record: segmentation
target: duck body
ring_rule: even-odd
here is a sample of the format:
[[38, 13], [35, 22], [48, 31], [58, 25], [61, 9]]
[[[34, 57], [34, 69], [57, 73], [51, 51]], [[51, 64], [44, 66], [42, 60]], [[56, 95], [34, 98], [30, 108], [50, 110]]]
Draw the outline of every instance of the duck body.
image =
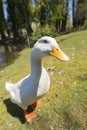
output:
[[50, 85], [50, 80], [47, 72], [43, 66], [42, 65], [42, 59], [47, 56], [53, 56], [59, 59], [60, 60], [64, 61], [68, 61], [69, 60], [68, 56], [63, 53], [60, 49], [58, 45], [58, 44], [54, 38], [46, 36], [40, 38], [35, 44], [32, 50], [31, 57], [30, 56], [31, 66], [31, 71], [30, 75], [29, 75], [25, 77], [19, 81], [17, 83], [13, 84], [6, 82], [6, 88], [9, 93], [11, 101], [21, 107], [24, 111], [25, 119], [29, 121], [31, 121], [32, 118], [36, 116], [35, 115], [34, 113], [29, 113], [28, 114], [27, 109], [29, 105], [36, 108], [35, 104], [36, 104], [38, 99], [39, 99], [47, 93], [49, 89]]
[[31, 74], [22, 79], [15, 84], [11, 84], [7, 82], [6, 87], [7, 91], [9, 92], [11, 101], [16, 104], [20, 106], [22, 109], [26, 110], [28, 106], [34, 103], [35, 102], [47, 93], [49, 89], [50, 85], [50, 79], [47, 72], [43, 66], [41, 65], [41, 61], [38, 61], [38, 63], [34, 63], [35, 67], [35, 69], [32, 68], [32, 70], [33, 70]]

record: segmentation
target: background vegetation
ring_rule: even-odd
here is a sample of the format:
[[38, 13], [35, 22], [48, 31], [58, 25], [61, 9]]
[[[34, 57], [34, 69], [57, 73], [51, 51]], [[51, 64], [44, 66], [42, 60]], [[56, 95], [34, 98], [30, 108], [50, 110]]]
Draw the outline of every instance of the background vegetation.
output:
[[[87, 27], [87, 1], [85, 0], [52, 0], [54, 1], [48, 0], [0, 0], [0, 30], [1, 38], [2, 40], [8, 37], [9, 38], [13, 37], [14, 39], [18, 38], [22, 36], [25, 37], [29, 43], [29, 39], [32, 41], [34, 41], [43, 35], [47, 35], [45, 34], [51, 35], [55, 35], [68, 33], [75, 30], [80, 29], [86, 29]], [[24, 29], [26, 33], [24, 33], [23, 28]], [[23, 34], [24, 34], [26, 35], [24, 36]], [[38, 31], [39, 33], [36, 32]]]

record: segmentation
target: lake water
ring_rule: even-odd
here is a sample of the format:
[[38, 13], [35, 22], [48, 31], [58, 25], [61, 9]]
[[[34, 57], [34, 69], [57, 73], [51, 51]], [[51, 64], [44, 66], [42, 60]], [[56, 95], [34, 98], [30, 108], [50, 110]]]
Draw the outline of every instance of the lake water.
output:
[[12, 45], [4, 46], [0, 46], [0, 67], [5, 66], [3, 65], [7, 65], [8, 61], [10, 63], [14, 61], [18, 56], [18, 52], [22, 50], [27, 47], [28, 47], [26, 43], [24, 44], [20, 44]]
[[10, 61], [10, 57], [12, 59], [13, 58], [14, 60], [15, 56], [10, 47], [8, 47], [0, 46], [0, 67], [5, 66], [8, 61]]

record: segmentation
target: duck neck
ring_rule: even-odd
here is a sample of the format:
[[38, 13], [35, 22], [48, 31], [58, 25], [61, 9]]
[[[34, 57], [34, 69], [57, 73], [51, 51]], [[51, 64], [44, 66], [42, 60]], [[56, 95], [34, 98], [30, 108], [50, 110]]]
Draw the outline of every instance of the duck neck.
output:
[[42, 68], [41, 59], [37, 59], [35, 56], [31, 55], [31, 76], [36, 78], [39, 79], [41, 75], [42, 71]]

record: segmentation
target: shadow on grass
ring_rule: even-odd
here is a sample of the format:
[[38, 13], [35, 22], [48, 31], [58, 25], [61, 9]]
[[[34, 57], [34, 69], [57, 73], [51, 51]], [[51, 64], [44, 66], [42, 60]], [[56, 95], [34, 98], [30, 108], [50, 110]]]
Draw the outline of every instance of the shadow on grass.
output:
[[19, 105], [14, 104], [10, 101], [10, 97], [9, 99], [7, 99], [3, 101], [7, 109], [8, 113], [14, 117], [18, 118], [23, 125], [26, 121], [24, 118], [24, 115], [23, 110], [19, 107], [17, 106]]

